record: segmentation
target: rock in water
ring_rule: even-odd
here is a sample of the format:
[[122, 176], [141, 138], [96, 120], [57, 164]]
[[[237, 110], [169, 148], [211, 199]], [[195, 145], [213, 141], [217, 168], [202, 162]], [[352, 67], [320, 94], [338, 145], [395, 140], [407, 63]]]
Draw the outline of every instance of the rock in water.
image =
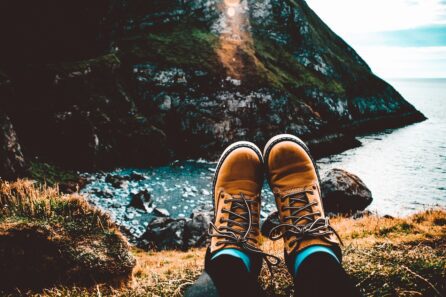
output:
[[108, 174], [105, 179], [105, 182], [110, 183], [113, 187], [118, 188], [122, 188], [127, 182], [128, 184], [128, 177], [125, 176], [115, 175]]
[[129, 180], [132, 181], [142, 181], [147, 179], [147, 177], [142, 174], [136, 172], [132, 172], [129, 177]]
[[363, 211], [373, 200], [371, 191], [368, 188], [358, 176], [341, 169], [332, 169], [322, 178], [321, 187], [323, 198], [324, 209], [327, 213], [344, 214], [351, 215], [358, 211]]
[[16, 133], [12, 124], [8, 116], [0, 112], [0, 177], [4, 179], [13, 179], [18, 177], [24, 174], [26, 170], [26, 165], [25, 161]]
[[142, 190], [135, 194], [132, 194], [131, 196], [131, 200], [129, 206], [140, 209], [146, 211], [146, 205], [150, 207], [153, 201], [152, 202], [151, 194], [146, 190]]

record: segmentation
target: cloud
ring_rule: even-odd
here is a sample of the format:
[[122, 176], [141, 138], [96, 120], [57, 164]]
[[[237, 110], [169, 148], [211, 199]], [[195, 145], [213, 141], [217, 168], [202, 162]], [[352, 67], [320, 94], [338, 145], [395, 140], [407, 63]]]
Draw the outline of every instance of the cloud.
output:
[[446, 45], [446, 24], [441, 25], [434, 25], [423, 27], [394, 31], [376, 32], [354, 33], [348, 34], [345, 38], [355, 46], [367, 46], [377, 45], [396, 46], [409, 47], [442, 46]]
[[446, 77], [446, 0], [306, 0], [309, 5], [332, 29], [349, 43], [365, 60], [377, 75], [386, 78], [397, 78]]
[[333, 30], [339, 34], [344, 35], [351, 33], [377, 32], [401, 30], [431, 25], [438, 24], [446, 24], [446, 0], [335, 0], [306, 0], [309, 5]]
[[442, 78], [446, 77], [446, 46], [428, 47], [408, 47], [386, 46], [366, 46], [356, 48], [357, 52], [364, 58], [371, 67], [373, 72], [379, 76], [386, 78]]

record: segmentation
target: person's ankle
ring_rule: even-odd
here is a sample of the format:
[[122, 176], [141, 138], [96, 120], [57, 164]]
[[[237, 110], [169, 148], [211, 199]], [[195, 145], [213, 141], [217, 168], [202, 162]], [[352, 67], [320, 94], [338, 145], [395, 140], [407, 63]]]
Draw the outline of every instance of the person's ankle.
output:
[[239, 259], [243, 262], [246, 267], [247, 271], [250, 272], [251, 270], [251, 261], [250, 256], [246, 253], [240, 250], [232, 248], [226, 248], [217, 252], [211, 257], [211, 261], [214, 260], [219, 257], [224, 255], [229, 256], [231, 256]]
[[293, 276], [296, 276], [297, 272], [298, 272], [299, 268], [306, 259], [312, 255], [316, 254], [317, 253], [325, 253], [332, 256], [339, 264], [341, 262], [340, 261], [338, 257], [334, 251], [329, 247], [321, 245], [314, 245], [306, 248], [299, 252], [295, 257], [292, 269]]

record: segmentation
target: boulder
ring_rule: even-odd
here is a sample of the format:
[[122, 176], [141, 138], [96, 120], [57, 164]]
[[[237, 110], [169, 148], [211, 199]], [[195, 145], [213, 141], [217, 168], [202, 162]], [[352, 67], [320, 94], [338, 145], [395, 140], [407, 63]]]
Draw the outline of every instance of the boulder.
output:
[[4, 179], [14, 179], [22, 175], [26, 172], [26, 165], [25, 161], [16, 133], [12, 124], [9, 117], [4, 114], [0, 113], [0, 177]]
[[201, 247], [205, 246], [209, 237], [208, 234], [209, 227], [214, 218], [214, 213], [213, 208], [210, 204], [206, 206], [203, 206], [194, 210], [190, 218], [186, 223], [185, 228], [184, 239], [184, 243], [186, 247]]
[[105, 179], [105, 182], [110, 183], [113, 187], [117, 188], [121, 188], [128, 182], [128, 178], [124, 176], [108, 174]]
[[168, 216], [155, 218], [150, 221], [145, 232], [137, 241], [137, 245], [142, 248], [147, 249], [165, 250], [166, 249], [181, 249], [185, 250], [194, 247], [201, 247], [205, 246], [209, 237], [208, 232], [210, 224], [214, 216], [213, 211], [213, 207], [209, 205], [205, 205], [197, 208], [192, 213], [190, 218], [182, 219], [174, 219]]
[[145, 180], [148, 178], [144, 175], [136, 172], [132, 172], [129, 177], [129, 180], [132, 181], [140, 181]]
[[322, 178], [321, 187], [325, 212], [337, 214], [350, 215], [359, 211], [363, 211], [373, 200], [371, 192], [361, 179], [357, 176], [342, 169], [332, 169]]
[[175, 219], [168, 217], [153, 218], [149, 223], [146, 231], [141, 237], [139, 246], [145, 248], [154, 248], [158, 250], [175, 249], [184, 249], [184, 243], [183, 239], [184, 235], [184, 229], [186, 222], [184, 219]]

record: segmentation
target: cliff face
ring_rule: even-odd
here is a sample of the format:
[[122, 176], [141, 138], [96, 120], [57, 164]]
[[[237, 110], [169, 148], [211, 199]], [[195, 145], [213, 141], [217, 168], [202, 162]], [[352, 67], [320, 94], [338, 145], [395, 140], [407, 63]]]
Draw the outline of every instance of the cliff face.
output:
[[360, 131], [398, 126], [422, 120], [424, 116], [417, 111], [388, 84], [374, 75], [360, 56], [322, 22], [303, 0], [200, 0], [196, 1], [176, 0], [129, 1], [107, 0], [96, 2], [81, 1], [68, 9], [55, 1], [39, 2], [23, 10], [37, 12], [23, 18], [20, 0], [1, 3], [2, 20], [10, 25], [1, 29], [10, 40], [0, 53], [0, 95], [0, 105], [11, 118], [27, 157], [39, 156], [43, 160], [74, 168], [98, 168], [118, 166], [144, 166], [164, 163], [173, 159], [199, 157], [213, 158], [229, 143], [243, 138], [262, 145], [276, 133], [293, 133], [307, 140], [317, 153], [324, 153], [354, 143], [353, 135]]

